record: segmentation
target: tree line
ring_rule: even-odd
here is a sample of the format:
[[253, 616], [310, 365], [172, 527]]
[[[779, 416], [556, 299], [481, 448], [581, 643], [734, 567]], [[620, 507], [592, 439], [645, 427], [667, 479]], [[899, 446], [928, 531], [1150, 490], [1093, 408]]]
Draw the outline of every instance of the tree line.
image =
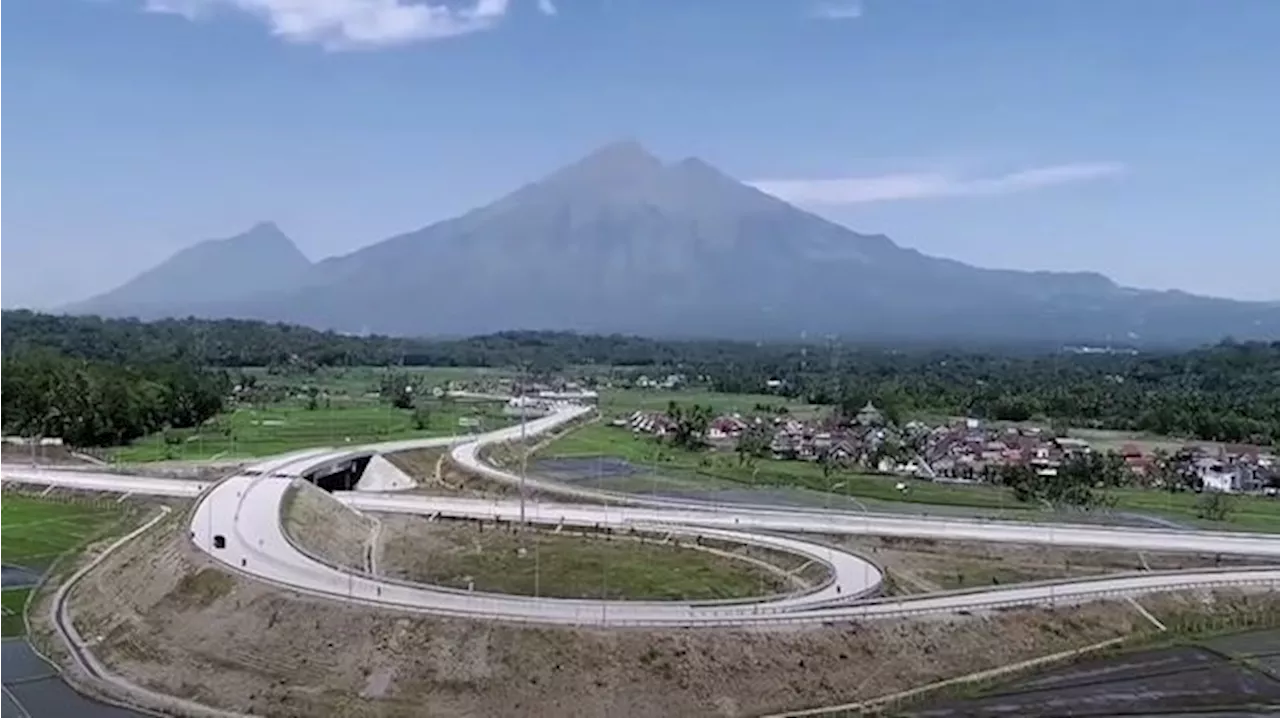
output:
[[41, 348], [76, 358], [119, 363], [149, 363], [183, 361], [218, 367], [319, 367], [364, 366], [498, 367], [524, 366], [537, 371], [553, 371], [579, 365], [642, 366], [674, 366], [692, 359], [700, 362], [728, 358], [741, 351], [742, 345], [732, 342], [668, 342], [618, 335], [582, 335], [566, 332], [513, 331], [459, 339], [427, 339], [380, 336], [355, 336], [285, 324], [245, 320], [168, 319], [149, 322], [132, 319], [105, 319], [94, 316], [49, 315], [25, 310], [4, 310], [0, 326], [0, 344], [6, 357]]
[[1020, 357], [943, 351], [919, 353], [888, 352], [866, 353], [843, 365], [838, 355], [832, 364], [807, 360], [728, 366], [710, 373], [714, 390], [736, 392], [763, 385], [768, 378], [783, 380], [780, 393], [816, 404], [836, 405], [850, 415], [870, 400], [891, 420], [898, 421], [912, 415], [967, 416], [991, 420], [1016, 421], [1033, 420], [1082, 427], [1139, 431], [1204, 440], [1266, 444], [1280, 442], [1280, 343], [1226, 343], [1176, 354], [1097, 355], [1062, 353]]
[[1074, 353], [1043, 346], [968, 348], [918, 346], [885, 348], [836, 342], [753, 343], [716, 340], [666, 340], [553, 332], [514, 331], [460, 339], [357, 337], [287, 325], [252, 321], [186, 319], [155, 322], [47, 315], [24, 311], [4, 311], [0, 345], [6, 358], [41, 350], [86, 361], [138, 366], [185, 364], [210, 367], [443, 366], [516, 367], [544, 374], [585, 367], [610, 368], [612, 376], [682, 374], [719, 392], [760, 394], [768, 383], [782, 384], [771, 392], [853, 413], [870, 399], [891, 421], [924, 414], [1016, 421], [1037, 420], [1087, 427], [1145, 431], [1202, 440], [1261, 443], [1280, 442], [1280, 342], [1223, 343], [1190, 351]]
[[226, 373], [209, 371], [182, 362], [137, 366], [67, 357], [46, 351], [33, 351], [4, 358], [0, 392], [4, 433], [32, 437], [59, 437], [74, 447], [116, 446], [159, 430], [197, 426], [222, 410], [231, 387]]

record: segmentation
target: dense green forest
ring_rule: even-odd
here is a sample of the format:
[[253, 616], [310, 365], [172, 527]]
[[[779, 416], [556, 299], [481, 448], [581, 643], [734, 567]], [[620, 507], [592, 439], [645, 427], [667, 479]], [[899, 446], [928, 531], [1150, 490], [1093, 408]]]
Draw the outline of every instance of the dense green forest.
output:
[[569, 333], [511, 332], [454, 340], [423, 340], [380, 336], [356, 337], [291, 325], [239, 320], [170, 319], [151, 322], [78, 316], [57, 316], [19, 310], [2, 312], [0, 344], [6, 357], [41, 347], [68, 356], [99, 361], [144, 363], [190, 361], [217, 367], [256, 367], [291, 364], [317, 366], [430, 366], [505, 367], [523, 364], [544, 369], [587, 364], [640, 366], [729, 359], [741, 352], [744, 345], [731, 342], [665, 342], [625, 336], [581, 336]]
[[[156, 375], [144, 367], [199, 366], [217, 369], [245, 366], [288, 366], [303, 370], [316, 367], [369, 365], [523, 367], [542, 372], [589, 365], [630, 368], [633, 373], [681, 373], [720, 392], [760, 393], [768, 380], [781, 380], [780, 394], [853, 410], [871, 399], [891, 416], [926, 413], [1008, 420], [1040, 419], [1080, 426], [1146, 431], [1209, 440], [1264, 443], [1280, 441], [1280, 343], [1225, 343], [1182, 353], [1078, 353], [1040, 346], [957, 350], [922, 346], [889, 349], [834, 342], [757, 344], [725, 341], [675, 341], [551, 332], [511, 332], [454, 340], [355, 337], [285, 325], [235, 320], [169, 320], [150, 323], [5, 311], [2, 322], [5, 363], [5, 426], [16, 427], [10, 420], [11, 369], [44, 352], [56, 354], [88, 378], [80, 380], [90, 386], [116, 375], [133, 388], [153, 385]], [[151, 423], [130, 420], [129, 426], [189, 420], [161, 412], [148, 413]], [[194, 372], [200, 383], [215, 386], [219, 373]], [[15, 382], [13, 402], [33, 402]]]
[[1226, 343], [1178, 354], [1084, 354], [1064, 352], [1034, 356], [1019, 356], [935, 351], [917, 352], [864, 352], [852, 356], [809, 352], [803, 357], [788, 356], [781, 360], [742, 361], [709, 370], [713, 390], [725, 392], [756, 390], [771, 377], [785, 381], [780, 392], [818, 404], [836, 404], [853, 413], [869, 399], [893, 417], [924, 413], [1014, 421], [1041, 419], [1081, 427], [1147, 431], [1160, 434], [1226, 442], [1280, 443], [1280, 343]]
[[195, 426], [222, 410], [231, 387], [226, 372], [215, 372], [180, 363], [139, 366], [77, 359], [39, 350], [4, 358], [0, 392], [5, 432], [27, 436], [59, 437], [75, 446], [106, 446], [120, 444], [164, 428]]
[[[586, 335], [567, 332], [514, 331], [457, 339], [432, 339], [346, 335], [291, 325], [242, 320], [171, 319], [147, 322], [131, 319], [102, 319], [97, 317], [47, 315], [24, 310], [3, 311], [1, 345], [6, 356], [41, 348], [84, 359], [120, 362], [160, 362], [190, 360], [216, 367], [259, 367], [288, 364], [339, 366], [527, 367], [547, 371], [585, 365], [692, 368], [797, 361], [819, 349], [812, 343], [756, 343], [722, 340], [662, 340], [620, 335]], [[994, 346], [989, 352], [1003, 356], [1021, 356], [1058, 350], [1057, 345]], [[882, 353], [882, 348], [844, 345], [836, 351], [853, 356]], [[923, 345], [911, 351], [926, 351]]]

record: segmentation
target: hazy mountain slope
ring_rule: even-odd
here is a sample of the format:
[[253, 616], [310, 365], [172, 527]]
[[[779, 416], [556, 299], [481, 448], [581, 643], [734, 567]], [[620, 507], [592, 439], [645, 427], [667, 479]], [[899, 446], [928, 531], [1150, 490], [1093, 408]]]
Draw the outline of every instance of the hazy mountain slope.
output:
[[901, 248], [884, 236], [859, 234], [745, 185], [694, 158], [666, 165], [631, 142], [610, 146], [475, 211], [316, 264], [298, 286], [245, 300], [205, 305], [200, 314], [280, 320], [348, 331], [368, 330], [397, 334], [466, 334], [521, 328], [758, 338], [834, 333], [883, 338], [1059, 339], [1065, 341], [1130, 336], [1162, 342], [1202, 342], [1226, 335], [1280, 337], [1280, 306], [1123, 289], [1099, 274], [987, 270]]
[[191, 312], [201, 313], [203, 308], [295, 286], [311, 267], [311, 263], [288, 237], [273, 223], [263, 222], [238, 235], [229, 238], [206, 240], [178, 252], [157, 266], [142, 273], [118, 288], [63, 309], [70, 313], [151, 318]]

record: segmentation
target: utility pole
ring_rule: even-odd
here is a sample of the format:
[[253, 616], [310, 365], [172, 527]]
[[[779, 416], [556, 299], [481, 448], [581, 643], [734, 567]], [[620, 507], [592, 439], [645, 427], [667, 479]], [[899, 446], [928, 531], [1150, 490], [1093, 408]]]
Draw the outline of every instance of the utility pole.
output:
[[521, 425], [520, 440], [521, 464], [519, 492], [520, 496], [520, 522], [522, 526], [526, 526], [526, 496], [527, 452], [527, 397], [526, 393], [527, 387], [528, 368], [527, 363], [522, 365], [522, 372], [521, 391], [519, 396]]
[[[601, 625], [607, 625], [608, 589], [608, 575], [609, 563], [612, 553], [608, 552], [602, 564], [601, 615]], [[603, 474], [602, 457], [598, 456], [596, 460], [597, 464], [597, 485], [600, 491], [603, 492]], [[604, 500], [606, 522], [604, 529], [605, 533], [604, 540], [609, 540], [607, 524], [609, 501], [607, 495]]]

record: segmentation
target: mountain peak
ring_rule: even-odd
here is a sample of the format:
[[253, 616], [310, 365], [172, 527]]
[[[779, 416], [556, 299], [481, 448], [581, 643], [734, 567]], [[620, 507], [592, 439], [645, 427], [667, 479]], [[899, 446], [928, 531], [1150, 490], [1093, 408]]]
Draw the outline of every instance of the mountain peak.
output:
[[269, 237], [287, 237], [275, 222], [270, 220], [262, 220], [255, 223], [246, 231], [238, 236]]
[[255, 223], [245, 231], [223, 239], [215, 239], [194, 245], [188, 249], [199, 251], [211, 245], [221, 244], [226, 245], [243, 245], [247, 247], [262, 247], [267, 246], [292, 248], [292, 251], [297, 251], [295, 243], [280, 228], [274, 221], [264, 220]]
[[720, 177], [727, 178], [727, 176], [717, 168], [698, 157], [692, 156], [684, 158], [674, 165], [676, 169], [686, 172], [694, 172], [708, 174]]
[[243, 232], [229, 237], [204, 240], [180, 250], [158, 265], [140, 274], [122, 286], [66, 308], [74, 313], [91, 313], [118, 316], [153, 316], [162, 307], [191, 306], [227, 300], [290, 285], [311, 267], [311, 263], [292, 241], [273, 221], [259, 221]]
[[646, 149], [637, 141], [630, 139], [624, 139], [605, 144], [588, 154], [578, 163], [605, 164], [637, 168], [650, 167], [662, 164], [660, 160]]
[[662, 161], [650, 153], [638, 142], [627, 140], [607, 144], [553, 174], [547, 181], [559, 184], [567, 184], [587, 190], [591, 187], [629, 185], [645, 181], [663, 170]]

